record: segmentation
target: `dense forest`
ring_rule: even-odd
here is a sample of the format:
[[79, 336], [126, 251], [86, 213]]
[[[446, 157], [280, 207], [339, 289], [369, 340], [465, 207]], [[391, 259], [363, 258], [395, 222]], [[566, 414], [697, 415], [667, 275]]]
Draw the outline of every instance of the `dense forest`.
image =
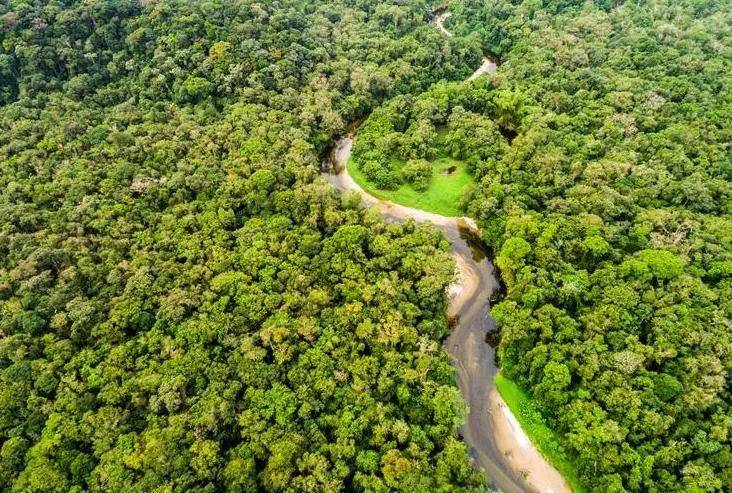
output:
[[479, 38], [484, 49], [499, 56], [504, 63], [492, 82], [493, 91], [505, 93], [500, 103], [486, 109], [496, 122], [517, 134], [503, 154], [480, 162], [479, 185], [468, 204], [469, 215], [479, 220], [509, 289], [507, 299], [492, 310], [503, 326], [499, 357], [503, 373], [530, 389], [576, 459], [588, 488], [603, 492], [699, 492], [732, 491], [732, 415], [729, 379], [732, 368], [732, 66], [732, 5], [727, 1], [579, 2], [481, 2], [470, 0], [451, 4], [450, 30]]
[[567, 454], [574, 458], [585, 484], [593, 491], [612, 492], [732, 491], [732, 416], [729, 376], [732, 365], [732, 23], [732, 3], [656, 2], [617, 5], [516, 3], [452, 2], [448, 29], [480, 42], [483, 49], [504, 61], [493, 78], [461, 83], [439, 83], [420, 95], [396, 97], [373, 112], [360, 129], [352, 160], [375, 186], [388, 190], [405, 181], [418, 188], [431, 177], [420, 171], [420, 163], [442, 152], [467, 162], [478, 186], [462, 201], [468, 215], [478, 220], [508, 288], [507, 298], [491, 310], [502, 326], [499, 356], [503, 374], [527, 388], [563, 439]]
[[[506, 298], [491, 310], [502, 326], [499, 359], [504, 374], [529, 390], [575, 462], [589, 491], [608, 492], [732, 492], [732, 200], [732, 4], [727, 0], [645, 0], [634, 2], [551, 0], [456, 0], [450, 3], [449, 38], [429, 24], [435, 6], [422, 0], [201, 0], [0, 0], [0, 492], [481, 491], [485, 488], [457, 431], [466, 410], [441, 341], [447, 333], [445, 287], [454, 279], [448, 241], [429, 225], [385, 223], [351, 194], [340, 196], [318, 177], [320, 156], [352, 120], [371, 114], [362, 126], [353, 159], [385, 189], [406, 181], [419, 190], [430, 179], [424, 160], [443, 153], [467, 163], [476, 185], [461, 201], [465, 214], [477, 220], [507, 285]], [[503, 62], [497, 74], [461, 83], [480, 63], [483, 51]], [[409, 165], [394, 172], [394, 156]]]
[[465, 408], [440, 341], [446, 332], [444, 288], [453, 276], [447, 241], [432, 228], [383, 223], [376, 214], [359, 209], [357, 197], [340, 196], [318, 178], [318, 153], [351, 119], [396, 93], [421, 92], [438, 79], [462, 79], [481, 58], [478, 41], [447, 40], [428, 25], [430, 8], [421, 2], [200, 1], [14, 1], [1, 3], [0, 101], [0, 431], [0, 490], [9, 492], [150, 491], [465, 491], [482, 489], [482, 476], [471, 468], [465, 446], [455, 432]]
[[486, 160], [499, 160], [506, 151], [510, 141], [502, 135], [500, 126], [491, 114], [507, 92], [494, 91], [482, 84], [466, 86], [462, 83], [440, 83], [417, 96], [401, 95], [389, 101], [374, 111], [360, 128], [353, 152], [353, 160], [369, 180], [382, 189], [394, 188], [405, 181], [417, 190], [424, 190], [428, 185], [433, 172], [427, 161], [442, 153], [468, 163], [472, 175], [479, 179]]

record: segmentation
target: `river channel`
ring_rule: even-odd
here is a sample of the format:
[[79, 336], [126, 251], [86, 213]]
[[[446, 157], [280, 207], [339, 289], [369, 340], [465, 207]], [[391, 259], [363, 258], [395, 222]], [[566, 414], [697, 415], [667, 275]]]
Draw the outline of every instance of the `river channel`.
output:
[[[329, 171], [323, 174], [324, 178], [340, 191], [352, 190], [359, 193], [365, 206], [378, 208], [385, 220], [396, 221], [412, 219], [418, 222], [430, 222], [441, 229], [452, 245], [452, 251], [458, 268], [457, 281], [447, 290], [450, 301], [448, 314], [454, 322], [445, 346], [456, 369], [457, 383], [464, 398], [469, 403], [469, 412], [460, 431], [469, 448], [474, 465], [484, 473], [488, 484], [506, 493], [571, 493], [571, 489], [557, 471], [545, 461], [528, 439], [493, 384], [493, 380], [498, 371], [495, 360], [495, 349], [485, 341], [487, 336], [496, 332], [496, 323], [490, 315], [490, 300], [499, 288], [496, 272], [485, 251], [476, 223], [470, 218], [447, 217], [378, 199], [365, 192], [348, 174], [347, 164], [355, 137], [355, 131], [335, 142], [326, 164]], [[498, 65], [486, 56], [481, 66], [470, 76], [469, 80], [495, 72]], [[444, 11], [436, 13], [435, 24], [445, 36], [453, 36], [443, 25], [450, 13]]]

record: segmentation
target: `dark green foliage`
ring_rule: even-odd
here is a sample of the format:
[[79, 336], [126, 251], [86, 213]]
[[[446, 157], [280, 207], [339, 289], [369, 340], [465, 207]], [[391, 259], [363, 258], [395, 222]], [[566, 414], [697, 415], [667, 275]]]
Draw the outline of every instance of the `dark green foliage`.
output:
[[387, 224], [334, 193], [318, 177], [318, 150], [352, 119], [383, 99], [405, 91], [420, 91], [439, 79], [464, 77], [480, 55], [475, 44], [447, 40], [426, 24], [428, 7], [420, 2], [348, 2], [134, 1], [104, 0], [91, 2], [0, 2], [0, 279], [0, 490], [9, 492], [292, 491], [460, 491], [481, 489], [482, 477], [471, 469], [465, 445], [456, 437], [464, 406], [454, 384], [453, 370], [439, 342], [446, 332], [444, 288], [453, 276], [447, 242], [430, 227]]
[[729, 2], [673, 2], [660, 0], [617, 4], [574, 2], [455, 2], [451, 26], [457, 33], [477, 32], [486, 47], [501, 53], [505, 63], [493, 80], [493, 121], [518, 134], [501, 157], [483, 156], [479, 165], [483, 178], [468, 207], [469, 215], [479, 220], [508, 286], [507, 299], [492, 309], [503, 327], [499, 354], [503, 373], [530, 389], [575, 458], [590, 490], [601, 492], [719, 492], [732, 490], [732, 415], [729, 380], [732, 369], [732, 312], [729, 265], [732, 260], [732, 187], [728, 170], [732, 157], [732, 102], [729, 75], [732, 71], [732, 7]]

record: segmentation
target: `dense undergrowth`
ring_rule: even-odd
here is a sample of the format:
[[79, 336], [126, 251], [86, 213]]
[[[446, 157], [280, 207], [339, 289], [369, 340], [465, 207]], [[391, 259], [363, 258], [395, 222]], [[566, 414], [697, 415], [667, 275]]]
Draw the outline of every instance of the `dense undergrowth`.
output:
[[318, 152], [349, 120], [396, 93], [420, 92], [441, 78], [463, 78], [480, 58], [478, 43], [444, 39], [428, 24], [429, 7], [421, 2], [355, 2], [105, 1], [0, 2], [0, 490], [10, 492], [381, 491], [464, 491], [481, 489], [483, 477], [472, 469], [456, 430], [465, 409], [440, 340], [446, 333], [444, 290], [453, 273], [447, 242], [434, 230], [409, 224], [388, 226], [318, 180]]
[[457, 34], [478, 37], [486, 50], [499, 54], [504, 63], [492, 82], [493, 90], [507, 93], [496, 116], [518, 133], [501, 160], [485, 160], [478, 186], [467, 209], [481, 224], [508, 286], [507, 299], [492, 309], [503, 328], [499, 355], [503, 373], [529, 390], [579, 466], [583, 482], [593, 492], [711, 492], [732, 490], [732, 418], [729, 373], [732, 368], [732, 149], [732, 9], [729, 2], [663, 1], [613, 3], [559, 2], [468, 2], [452, 2], [449, 29]]

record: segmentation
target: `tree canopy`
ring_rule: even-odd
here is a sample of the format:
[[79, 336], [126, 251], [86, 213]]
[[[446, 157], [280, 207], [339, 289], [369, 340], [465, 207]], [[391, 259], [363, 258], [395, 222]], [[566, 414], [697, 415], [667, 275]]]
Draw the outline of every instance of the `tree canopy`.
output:
[[431, 227], [383, 223], [375, 213], [362, 210], [353, 196], [340, 197], [318, 177], [320, 151], [349, 121], [394, 94], [421, 91], [439, 79], [463, 77], [480, 55], [478, 44], [446, 39], [428, 25], [430, 7], [422, 2], [290, 2], [97, 0], [0, 2], [0, 167], [0, 490], [9, 492], [418, 491], [482, 491], [483, 476], [473, 470], [456, 429], [466, 411], [440, 340], [447, 332], [444, 289], [454, 275], [447, 241]]
[[[419, 188], [431, 179], [424, 162], [440, 151], [467, 163], [477, 185], [463, 200], [465, 214], [477, 220], [507, 285], [507, 297], [491, 310], [502, 326], [498, 355], [503, 374], [527, 388], [575, 461], [588, 488], [603, 493], [732, 491], [732, 416], [730, 390], [732, 315], [732, 6], [729, 1], [460, 0], [449, 3], [448, 38], [429, 24], [435, 4], [421, 0], [242, 1], [238, 0], [0, 0], [0, 490], [9, 492], [480, 491], [485, 488], [457, 431], [466, 410], [441, 341], [447, 333], [445, 288], [454, 278], [449, 243], [430, 225], [385, 223], [350, 194], [339, 196], [318, 177], [321, 154], [351, 121], [369, 114], [353, 152], [364, 172], [387, 188], [404, 180]], [[503, 62], [498, 73], [461, 83], [480, 63], [484, 51]]]
[[492, 89], [493, 121], [517, 133], [503, 154], [478, 162], [479, 182], [466, 211], [480, 222], [508, 287], [507, 298], [492, 310], [503, 327], [499, 354], [502, 371], [531, 391], [577, 461], [587, 486], [597, 492], [715, 492], [732, 490], [732, 416], [729, 381], [732, 364], [732, 167], [732, 78], [732, 10], [729, 2], [668, 1], [626, 2], [467, 2], [452, 2], [449, 28], [458, 35], [470, 33], [504, 62], [496, 76], [465, 88], [467, 95], [486, 84]]

